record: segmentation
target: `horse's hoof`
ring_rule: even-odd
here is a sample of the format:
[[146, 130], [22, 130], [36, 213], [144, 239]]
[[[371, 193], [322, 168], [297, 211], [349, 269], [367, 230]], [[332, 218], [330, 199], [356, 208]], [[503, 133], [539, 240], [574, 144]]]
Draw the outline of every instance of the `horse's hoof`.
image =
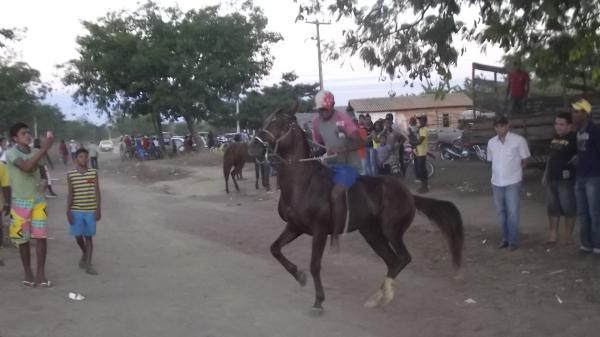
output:
[[379, 305], [382, 300], [384, 295], [382, 290], [380, 289], [373, 295], [364, 303], [364, 307], [367, 308], [371, 309], [376, 307]]
[[305, 272], [301, 270], [300, 269], [297, 273], [296, 278], [298, 282], [302, 287], [306, 286], [307, 281], [307, 277]]
[[324, 309], [321, 307], [312, 307], [311, 311], [311, 315], [317, 317], [323, 316], [324, 312]]
[[378, 306], [379, 302], [379, 300], [370, 299], [364, 303], [364, 307], [370, 309], [372, 309]]

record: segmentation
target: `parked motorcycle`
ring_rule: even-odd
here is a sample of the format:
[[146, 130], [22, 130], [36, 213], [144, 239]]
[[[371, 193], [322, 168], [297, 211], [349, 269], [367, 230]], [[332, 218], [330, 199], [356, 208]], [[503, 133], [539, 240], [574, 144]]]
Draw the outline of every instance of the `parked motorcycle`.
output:
[[[410, 144], [406, 143], [404, 146], [404, 159], [405, 167], [407, 168], [414, 165], [414, 161], [415, 153], [413, 148]], [[435, 172], [435, 165], [431, 159], [435, 159], [434, 155], [428, 152], [426, 162], [426, 169], [428, 177], [432, 177]]]
[[476, 158], [482, 161], [487, 161], [487, 144], [467, 143], [463, 142], [461, 136], [451, 141], [438, 141], [438, 147], [440, 154], [440, 158], [443, 160], [450, 160], [459, 159], [470, 160]]

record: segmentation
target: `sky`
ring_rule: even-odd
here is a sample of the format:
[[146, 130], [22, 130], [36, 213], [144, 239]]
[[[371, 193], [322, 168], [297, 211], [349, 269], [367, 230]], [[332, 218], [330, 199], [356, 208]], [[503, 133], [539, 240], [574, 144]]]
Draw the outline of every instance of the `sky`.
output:
[[[49, 83], [53, 88], [52, 94], [47, 97], [46, 102], [58, 105], [69, 119], [86, 118], [97, 123], [103, 122], [105, 118], [99, 117], [92, 106], [80, 107], [72, 101], [71, 94], [74, 89], [64, 87], [60, 81], [61, 73], [55, 67], [77, 57], [76, 37], [85, 33], [81, 21], [95, 21], [110, 11], [136, 9], [141, 2], [137, 0], [0, 0], [0, 28], [26, 28], [23, 39], [14, 45], [19, 59], [28, 63], [34, 68], [39, 70], [43, 81]], [[284, 40], [272, 46], [271, 51], [275, 59], [270, 75], [263, 80], [260, 84], [267, 85], [279, 82], [283, 73], [293, 71], [299, 76], [298, 82], [307, 83], [319, 82], [316, 41], [313, 39], [316, 34], [315, 26], [304, 22], [295, 22], [298, 6], [291, 0], [255, 0], [255, 5], [262, 7], [269, 21], [268, 30], [280, 33]], [[382, 78], [378, 69], [370, 70], [357, 58], [345, 57], [342, 62], [324, 59], [323, 65], [324, 87], [334, 93], [337, 105], [346, 105], [349, 99], [376, 97], [386, 97], [391, 90], [399, 95], [407, 93], [417, 93], [421, 90], [419, 85], [412, 89], [397, 80], [393, 82]], [[496, 48], [488, 48], [487, 53], [483, 53], [478, 46], [466, 44], [468, 52], [460, 58], [456, 67], [452, 70], [454, 83], [462, 84], [465, 78], [471, 76], [471, 63], [476, 62], [495, 65], [500, 63], [502, 52]], [[348, 28], [348, 22], [337, 22], [325, 14], [318, 18], [323, 21], [330, 21], [331, 25], [321, 26], [321, 38], [323, 42], [334, 41], [341, 41], [343, 29]], [[219, 0], [156, 0], [162, 6], [170, 6], [177, 5], [184, 10], [219, 4]], [[360, 3], [368, 4], [375, 2], [365, 0]], [[228, 2], [224, 0], [223, 4], [227, 9]], [[465, 10], [465, 16], [469, 16], [469, 10]]]

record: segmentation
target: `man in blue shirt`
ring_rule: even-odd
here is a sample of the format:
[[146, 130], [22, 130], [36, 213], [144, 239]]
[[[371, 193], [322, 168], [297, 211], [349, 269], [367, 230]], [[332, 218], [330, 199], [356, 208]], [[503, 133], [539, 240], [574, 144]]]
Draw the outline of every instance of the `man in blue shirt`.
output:
[[580, 100], [572, 104], [572, 110], [573, 121], [577, 131], [577, 138], [578, 158], [576, 172], [576, 184], [575, 188], [577, 204], [578, 219], [581, 226], [580, 236], [581, 244], [580, 249], [585, 252], [592, 252], [596, 254], [600, 254], [600, 125], [593, 124], [591, 115], [592, 109], [591, 104], [584, 99]]

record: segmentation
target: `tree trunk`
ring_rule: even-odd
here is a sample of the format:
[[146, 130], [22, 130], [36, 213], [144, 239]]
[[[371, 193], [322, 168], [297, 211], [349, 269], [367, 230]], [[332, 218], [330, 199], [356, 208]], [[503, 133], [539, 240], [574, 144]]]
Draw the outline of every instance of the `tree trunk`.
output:
[[563, 108], [567, 110], [568, 110], [568, 106], [567, 89], [567, 82], [566, 77], [563, 72], [563, 74], [559, 75], [561, 76], [561, 83], [560, 81], [561, 89], [561, 94], [563, 102]]
[[154, 112], [152, 117], [154, 126], [157, 133], [157, 135], [159, 142], [161, 151], [164, 155], [166, 153], [166, 149], [164, 143], [163, 131], [162, 126], [162, 119], [159, 112]]
[[193, 138], [195, 144], [197, 144], [197, 150], [200, 151], [203, 145], [202, 141], [198, 135], [195, 128], [195, 118], [192, 116], [188, 114], [184, 114], [183, 116], [189, 131]]

